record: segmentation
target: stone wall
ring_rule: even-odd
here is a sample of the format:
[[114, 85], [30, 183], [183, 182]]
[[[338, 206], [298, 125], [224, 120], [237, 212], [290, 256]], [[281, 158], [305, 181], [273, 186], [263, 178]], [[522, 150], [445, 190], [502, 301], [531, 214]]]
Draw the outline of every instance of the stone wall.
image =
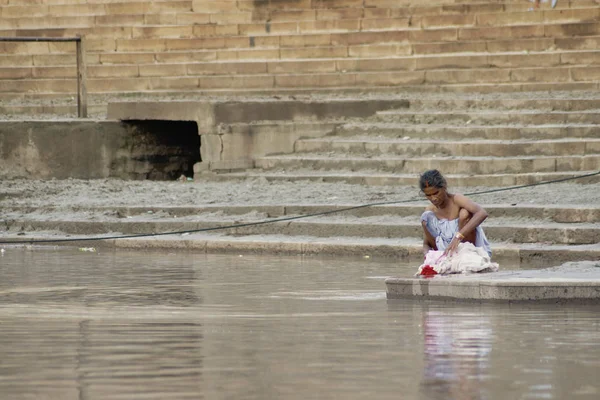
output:
[[33, 179], [70, 178], [89, 179], [113, 177], [127, 179], [175, 179], [182, 175], [191, 176], [194, 163], [200, 161], [199, 153], [200, 141], [195, 123], [184, 123], [157, 121], [150, 123], [131, 121], [125, 124], [114, 121], [95, 122], [91, 121], [36, 121], [26, 122], [6, 121], [0, 123], [0, 179], [24, 178]]

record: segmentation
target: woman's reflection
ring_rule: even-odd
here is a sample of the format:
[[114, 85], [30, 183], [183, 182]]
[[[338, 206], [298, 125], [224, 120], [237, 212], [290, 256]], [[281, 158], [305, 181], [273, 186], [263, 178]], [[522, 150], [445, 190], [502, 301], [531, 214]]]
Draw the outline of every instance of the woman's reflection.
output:
[[454, 309], [438, 309], [434, 311], [426, 310], [423, 315], [424, 353], [424, 369], [421, 384], [421, 393], [424, 399], [457, 400], [484, 399], [488, 398], [481, 382], [485, 379], [489, 369], [489, 357], [492, 346], [492, 325], [488, 317], [481, 312], [458, 312]]

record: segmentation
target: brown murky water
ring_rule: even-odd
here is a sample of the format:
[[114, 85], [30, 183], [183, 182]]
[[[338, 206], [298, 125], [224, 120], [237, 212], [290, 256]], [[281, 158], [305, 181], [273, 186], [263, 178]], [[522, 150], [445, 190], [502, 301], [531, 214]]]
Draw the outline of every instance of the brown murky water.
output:
[[0, 258], [0, 399], [14, 399], [425, 399], [600, 399], [600, 307], [549, 305], [540, 306], [427, 303], [386, 301], [384, 277], [394, 275], [411, 275], [417, 266], [370, 259], [277, 257], [116, 251], [83, 252], [76, 249], [7, 249]]

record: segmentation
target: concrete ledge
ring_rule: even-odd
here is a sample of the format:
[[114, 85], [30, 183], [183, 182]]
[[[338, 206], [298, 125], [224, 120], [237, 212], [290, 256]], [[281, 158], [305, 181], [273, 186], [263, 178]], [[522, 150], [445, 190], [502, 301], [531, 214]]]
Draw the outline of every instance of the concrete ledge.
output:
[[385, 281], [388, 299], [458, 300], [479, 301], [525, 302], [536, 301], [567, 302], [571, 301], [600, 303], [600, 262], [588, 261], [584, 262], [563, 264], [559, 267], [537, 270], [507, 271], [483, 274], [439, 276], [430, 279], [422, 278], [390, 278]]

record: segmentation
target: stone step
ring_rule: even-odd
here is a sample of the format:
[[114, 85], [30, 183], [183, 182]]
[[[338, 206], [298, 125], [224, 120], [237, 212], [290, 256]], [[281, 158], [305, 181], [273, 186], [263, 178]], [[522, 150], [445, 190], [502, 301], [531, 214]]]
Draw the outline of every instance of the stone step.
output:
[[[147, 14], [190, 12], [193, 8], [193, 0], [178, 0], [143, 2], [129, 1], [90, 3], [90, 2], [62, 4], [49, 4], [44, 0], [41, 4], [40, 1], [16, 4], [11, 1], [9, 4], [2, 6], [2, 20], [0, 26], [12, 20], [17, 20], [22, 23], [22, 27], [27, 27], [30, 21], [36, 21], [38, 26], [69, 26], [69, 20], [76, 20], [80, 18], [88, 18], [92, 20], [97, 16], [106, 16], [138, 14], [142, 15]], [[55, 19], [59, 19], [63, 24], [56, 23]]]
[[[324, 213], [329, 216], [352, 216], [357, 218], [392, 215], [398, 217], [417, 218], [430, 203], [415, 194], [415, 199], [394, 202], [391, 198], [386, 204], [370, 203], [374, 205], [338, 204], [333, 205], [311, 204], [248, 205], [163, 206], [158, 207], [150, 206], [78, 206], [74, 207], [54, 206], [34, 207], [28, 206], [2, 205], [3, 220], [10, 216], [18, 218], [25, 214], [52, 214], [68, 212], [73, 213], [86, 213], [90, 215], [109, 215], [128, 219], [138, 217], [146, 218], [150, 215], [157, 215], [163, 218], [183, 218], [201, 215], [223, 215], [230, 219], [252, 214], [265, 219], [291, 217]], [[559, 223], [600, 223], [600, 208], [589, 205], [581, 205], [575, 206], [566, 204], [544, 205], [523, 203], [503, 204], [491, 204], [480, 202], [489, 214], [489, 219], [504, 218], [515, 220], [530, 219]], [[478, 189], [465, 194], [474, 198], [485, 195], [485, 190]]]
[[[595, 92], [590, 92], [590, 88], [598, 90], [598, 84], [577, 86], [554, 83], [556, 84], [522, 85], [503, 84], [493, 85], [476, 85], [403, 86], [400, 93], [396, 87], [369, 87], [321, 88], [315, 87], [288, 89], [284, 88], [268, 89], [199, 89], [195, 88], [163, 89], [149, 89], [142, 91], [108, 91], [104, 93], [89, 93], [88, 104], [95, 106], [101, 115], [106, 115], [106, 106], [109, 101], [133, 101], [188, 99], [223, 98], [229, 96], [256, 97], [283, 97], [346, 96], [354, 97], [366, 95], [378, 98], [401, 97], [410, 103], [411, 110], [437, 112], [441, 110], [453, 110], [457, 109], [474, 111], [509, 110], [551, 112], [556, 111], [591, 111], [600, 108], [600, 103]], [[30, 92], [9, 91], [0, 93], [0, 103], [5, 107], [12, 107], [24, 114], [30, 114], [28, 108], [42, 107], [49, 112], [56, 106], [58, 114], [66, 115], [63, 106], [76, 106], [75, 92], [34, 91]], [[550, 129], [551, 137], [529, 130], [525, 133], [531, 136], [522, 136], [516, 131], [506, 131], [510, 126], [506, 126], [500, 131], [496, 130], [490, 139], [513, 140], [539, 137], [543, 139], [556, 138], [568, 134], [572, 137], [594, 137], [593, 132], [576, 126], [562, 131], [556, 130], [561, 124], [551, 125]], [[393, 127], [388, 124], [375, 123], [377, 134], [396, 138], [405, 136], [391, 130], [395, 129], [406, 129], [407, 123], [400, 127]], [[353, 130], [348, 126], [338, 132], [350, 136], [365, 134], [369, 130], [364, 127], [357, 127]], [[458, 139], [468, 137], [464, 133], [454, 132], [453, 136], [445, 138]], [[554, 98], [535, 90], [552, 90]], [[411, 138], [426, 138], [421, 131], [418, 135], [413, 131]], [[477, 134], [473, 137], [486, 138], [485, 134]], [[480, 132], [484, 132], [485, 125], [480, 125]], [[67, 86], [73, 84], [70, 80], [65, 80]], [[567, 89], [577, 92], [571, 94]], [[501, 131], [507, 134], [502, 136]]]
[[[76, 105], [66, 105], [62, 104], [50, 105], [1, 105], [1, 99], [0, 102], [0, 119], [4, 119], [8, 115], [12, 116], [25, 115], [34, 115], [38, 118], [43, 119], [47, 119], [51, 117], [65, 116], [66, 117], [76, 118], [78, 110]], [[91, 117], [102, 117], [106, 115], [106, 105], [88, 105], [88, 115]]]
[[[551, 113], [560, 111], [565, 112], [593, 112], [600, 109], [600, 98], [590, 93], [581, 97], [576, 93], [565, 93], [564, 97], [559, 96], [552, 98], [544, 94], [533, 94], [520, 98], [505, 96], [501, 98], [486, 98], [481, 96], [456, 98], [448, 97], [445, 98], [432, 96], [424, 96], [420, 98], [416, 96], [406, 96], [412, 110], [426, 111], [432, 113], [447, 110], [469, 110], [465, 112], [487, 112], [516, 111], [521, 112], [532, 111], [536, 111], [540, 113]], [[389, 114], [400, 113], [404, 110], [390, 110]]]
[[[408, 42], [412, 44], [423, 43], [486, 41], [513, 41], [517, 39], [541, 39], [545, 38], [558, 39], [576, 39], [582, 43], [586, 37], [595, 37], [600, 35], [600, 24], [596, 22], [584, 22], [546, 25], [528, 25], [504, 27], [444, 28], [424, 30], [415, 28], [409, 29], [392, 28], [394, 29], [362, 30], [353, 24], [345, 29], [333, 29], [328, 26], [308, 26], [304, 30], [293, 29], [282, 32], [240, 32], [240, 36], [193, 38], [147, 38], [117, 39], [112, 43], [104, 44], [108, 48], [112, 48], [119, 52], [160, 51], [170, 51], [202, 49], [245, 49], [254, 47], [273, 48], [285, 47], [286, 42], [297, 48], [299, 42], [309, 46], [324, 45], [344, 46], [361, 44], [392, 43], [401, 43]], [[374, 19], [374, 24], [380, 21]]]
[[529, 156], [557, 156], [596, 155], [600, 154], [600, 139], [521, 140], [515, 141], [485, 140], [468, 140], [462, 141], [397, 139], [397, 140], [370, 138], [347, 138], [328, 137], [313, 139], [302, 139], [295, 142], [294, 153], [327, 152], [380, 156], [378, 155], [392, 155], [408, 157], [449, 157], [506, 157]]
[[517, 140], [577, 138], [587, 138], [594, 139], [598, 138], [598, 127], [594, 124], [572, 124], [566, 125], [558, 124], [536, 125], [496, 125], [492, 126], [471, 124], [460, 126], [450, 126], [443, 124], [428, 124], [420, 125], [378, 122], [357, 122], [343, 125], [335, 130], [336, 135], [343, 136], [382, 137], [395, 138], [426, 139], [435, 138], [448, 140], [461, 139]]
[[519, 111], [490, 111], [486, 110], [448, 111], [437, 111], [433, 110], [423, 111], [400, 110], [386, 111], [378, 113], [377, 119], [384, 122], [391, 122], [407, 124], [433, 124], [462, 125], [466, 124], [483, 125], [504, 125], [511, 124], [526, 125], [569, 124], [600, 124], [600, 110], [574, 111], [554, 111], [546, 112], [534, 109]]
[[[178, 221], [172, 217], [160, 218], [156, 216], [141, 216], [125, 220], [116, 218], [102, 221], [90, 221], [88, 213], [72, 214], [66, 219], [61, 215], [44, 215], [42, 219], [35, 219], [36, 216], [11, 219], [11, 214], [6, 217], [7, 232], [59, 231], [67, 234], [108, 234], [114, 232], [125, 234], [150, 234], [164, 232], [190, 231], [208, 229], [214, 232], [216, 228], [265, 221], [253, 214], [249, 217], [237, 216], [231, 219], [221, 215], [196, 215], [193, 221]], [[418, 216], [412, 218], [383, 215], [384, 216], [358, 218], [350, 216], [338, 217], [333, 216], [264, 224], [219, 230], [219, 233], [236, 236], [247, 235], [273, 234], [291, 236], [390, 238], [422, 238], [422, 228], [418, 222]], [[535, 243], [570, 244], [574, 245], [589, 244], [597, 244], [600, 233], [600, 223], [583, 223], [573, 224], [545, 222], [534, 220], [496, 218], [492, 221], [484, 223], [486, 234], [491, 242]]]
[[309, 168], [319, 170], [379, 171], [384, 172], [412, 173], [417, 174], [428, 169], [434, 168], [439, 169], [449, 174], [490, 174], [564, 172], [600, 170], [600, 154], [596, 154], [581, 156], [531, 156], [509, 157], [427, 157], [417, 158], [395, 157], [386, 155], [367, 157], [359, 157], [348, 154], [316, 153], [260, 157], [255, 159], [255, 167], [265, 170], [278, 169], [292, 170]]
[[[505, 89], [510, 91], [547, 90], [553, 87], [557, 90], [589, 90], [598, 86], [597, 77], [600, 72], [596, 67], [580, 67], [578, 68], [557, 68], [549, 69], [539, 68], [414, 71], [379, 71], [338, 73], [228, 75], [151, 76], [139, 77], [94, 78], [88, 79], [88, 91], [94, 93], [131, 92], [155, 90], [190, 90], [257, 89], [262, 90], [283, 89], [306, 90], [310, 88], [373, 88], [409, 85], [430, 85], [439, 91], [442, 84], [444, 90], [469, 90], [483, 92], [491, 92]], [[24, 91], [42, 93], [74, 93], [76, 88], [76, 79], [63, 79], [59, 78], [47, 79], [11, 79], [0, 80], [0, 93], [19, 93]]]
[[[87, 76], [92, 79], [106, 77], [137, 77], [208, 76], [264, 74], [274, 75], [320, 73], [355, 73], [377, 71], [425, 71], [420, 77], [425, 81], [438, 81], [440, 76], [457, 77], [461, 74], [471, 77], [479, 78], [468, 70], [476, 69], [481, 74], [493, 68], [496, 76], [505, 77], [507, 81], [516, 81], [525, 78], [529, 81], [537, 79], [536, 73], [545, 79], [548, 75], [561, 80], [579, 79], [584, 80], [588, 79], [587, 75], [598, 76], [598, 68], [586, 66], [587, 62], [600, 63], [600, 51], [595, 52], [582, 52], [586, 60], [580, 65], [561, 63], [561, 54], [532, 54], [525, 58], [520, 54], [504, 55], [498, 58], [498, 62], [492, 60], [493, 56], [482, 55], [472, 56], [372, 58], [320, 59], [276, 61], [221, 61], [173, 63], [140, 63], [113, 65], [88, 65]], [[75, 64], [69, 65], [50, 65], [0, 66], [0, 79], [51, 78], [67, 78], [76, 75], [77, 70]], [[546, 65], [545, 69], [531, 67], [531, 65]]]
[[[284, 171], [271, 171], [265, 172], [253, 170], [244, 172], [221, 173], [204, 179], [220, 181], [237, 181], [255, 178], [271, 182], [279, 182], [283, 181], [290, 182], [301, 181], [324, 182], [338, 182], [361, 185], [374, 186], [408, 186], [418, 187], [418, 174], [387, 173], [364, 171], [317, 171], [309, 169], [306, 170]], [[600, 175], [596, 175], [598, 171], [582, 171], [580, 172], [527, 173], [481, 175], [465, 174], [444, 174], [447, 179], [457, 186], [470, 187], [474, 186], [485, 187], [509, 187], [517, 185], [526, 185], [550, 181], [558, 179], [566, 179], [595, 174], [595, 175], [576, 179], [575, 182], [582, 184], [600, 184]]]
[[[253, 235], [237, 237], [206, 234], [192, 234], [184, 236], [170, 235], [159, 237], [76, 241], [48, 243], [54, 245], [107, 248], [152, 249], [177, 249], [181, 251], [187, 251], [214, 253], [256, 254], [335, 255], [369, 257], [392, 257], [396, 259], [410, 260], [415, 266], [415, 272], [422, 259], [422, 240], [415, 238], [395, 239], [376, 238], [332, 237], [328, 238], [311, 236]], [[494, 260], [502, 263], [501, 267], [507, 265], [521, 265], [530, 268], [544, 268], [570, 261], [595, 260], [600, 259], [600, 247], [596, 245], [566, 245], [497, 243], [493, 246]], [[39, 240], [70, 239], [54, 232], [36, 232], [25, 236], [8, 233], [2, 236], [3, 240], [26, 245], [31, 241]], [[92, 239], [98, 237], [87, 235], [77, 236], [81, 238]]]
[[[460, 13], [456, 8], [446, 7], [375, 8], [366, 8], [362, 5], [352, 4], [344, 8], [293, 10], [280, 10], [258, 11], [252, 8], [241, 10], [218, 10], [221, 12], [211, 12], [205, 8], [195, 7], [195, 12], [191, 12], [190, 2], [182, 1], [174, 2], [153, 2], [151, 7], [144, 3], [98, 4], [76, 4], [54, 5], [43, 4], [27, 5], [9, 5], [4, 7], [3, 20], [0, 27], [37, 28], [41, 26], [52, 26], [70, 27], [69, 19], [93, 18], [96, 25], [136, 26], [147, 24], [184, 24], [188, 26], [197, 25], [201, 33], [205, 30], [203, 25], [223, 26], [225, 32], [251, 32], [256, 29], [265, 30], [265, 24], [273, 31], [313, 22], [323, 23], [337, 21], [364, 21], [358, 25], [363, 29], [371, 26], [386, 27], [408, 26], [426, 28], [445, 26], [486, 26], [502, 24], [512, 25], [538, 23], [592, 21], [599, 11], [594, 5], [581, 5], [575, 8], [568, 8], [568, 2], [563, 8], [543, 10], [533, 13], [528, 11], [529, 6], [525, 4], [504, 5], [500, 4], [483, 4], [460, 8]], [[63, 25], [45, 24], [45, 19], [60, 18]], [[373, 24], [375, 20], [381, 21], [380, 25]], [[18, 19], [18, 23], [10, 23]]]

